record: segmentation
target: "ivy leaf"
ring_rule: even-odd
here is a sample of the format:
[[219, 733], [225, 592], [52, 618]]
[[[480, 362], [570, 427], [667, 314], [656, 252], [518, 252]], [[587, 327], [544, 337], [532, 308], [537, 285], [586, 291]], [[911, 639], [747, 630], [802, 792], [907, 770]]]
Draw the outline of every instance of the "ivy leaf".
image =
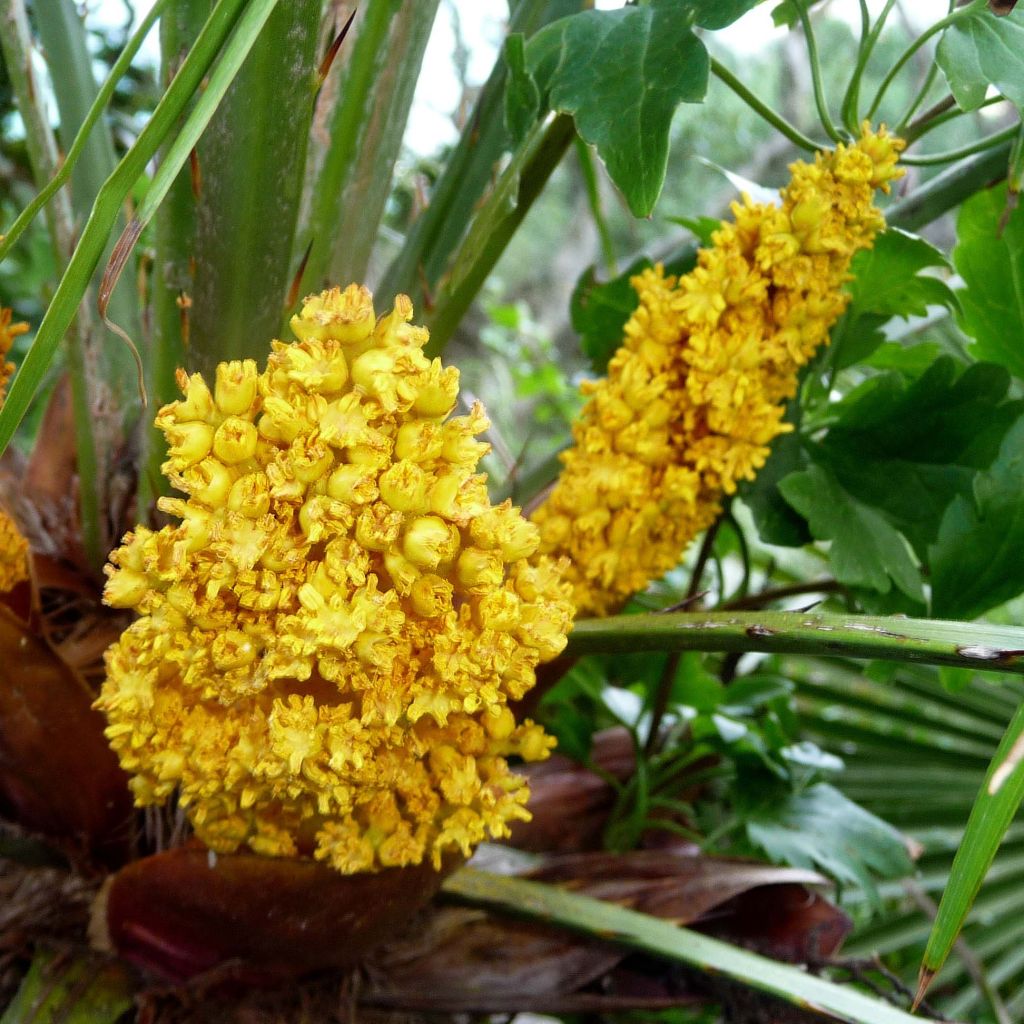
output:
[[899, 878], [910, 874], [914, 870], [904, 839], [893, 827], [850, 800], [835, 788], [825, 783], [818, 783], [803, 791], [759, 802], [740, 810], [749, 840], [763, 851], [774, 862], [821, 870], [842, 883], [852, 883], [863, 889], [875, 903], [879, 899], [874, 877]]
[[638, 296], [630, 281], [633, 276], [652, 265], [649, 260], [642, 258], [630, 265], [627, 271], [609, 282], [601, 283], [596, 280], [595, 266], [591, 266], [579, 278], [571, 299], [570, 314], [573, 329], [579, 334], [581, 347], [596, 373], [603, 374], [611, 357], [622, 342], [624, 325], [638, 305]]
[[949, 262], [942, 253], [922, 238], [896, 228], [890, 228], [876, 237], [873, 247], [856, 254], [851, 267], [853, 278], [849, 285], [851, 300], [844, 317], [832, 332], [833, 365], [840, 370], [869, 357], [886, 340], [881, 328], [891, 317], [924, 316], [929, 306], [943, 306], [950, 309], [960, 309], [956, 293], [943, 281], [936, 277], [920, 274], [923, 270], [936, 267], [948, 268]]
[[942, 356], [915, 381], [893, 372], [872, 379], [836, 407], [838, 417], [816, 451], [819, 461], [825, 462], [845, 489], [857, 499], [885, 513], [889, 521], [905, 535], [922, 558], [936, 538], [945, 509], [957, 495], [971, 496], [975, 477], [995, 461], [1004, 437], [1021, 413], [1021, 403], [1005, 401], [1011, 380], [1003, 368], [986, 362], [964, 367], [948, 356]]
[[1024, 291], [1019, 284], [1024, 278], [1024, 208], [1018, 206], [1003, 223], [1007, 194], [1004, 186], [976, 193], [963, 204], [957, 223], [958, 241], [952, 253], [954, 264], [967, 286], [959, 294], [962, 310], [960, 324], [964, 331], [975, 339], [971, 352], [978, 358], [997, 362], [1018, 377], [1024, 378]]
[[783, 479], [807, 469], [810, 461], [797, 433], [788, 433], [773, 441], [771, 455], [753, 481], [741, 486], [740, 495], [752, 514], [760, 537], [765, 543], [790, 547], [800, 547], [810, 542], [812, 538], [805, 521], [783, 497], [778, 486]]
[[1016, 9], [998, 17], [980, 0], [975, 0], [974, 9], [945, 30], [936, 50], [936, 59], [960, 108], [966, 110], [976, 109], [983, 103], [989, 85], [994, 86], [1020, 110], [1024, 110], [1024, 62], [1019, 58], [1024, 49], [1024, 9]]
[[852, 497], [841, 485], [834, 474], [824, 466], [814, 464], [809, 469], [786, 477], [779, 485], [782, 495], [808, 522], [812, 535], [819, 541], [832, 541], [829, 556], [836, 578], [847, 585], [867, 588], [884, 594], [889, 592], [893, 583], [908, 597], [923, 602], [924, 598], [919, 572], [913, 561], [906, 541], [882, 514]]
[[785, 0], [772, 9], [772, 19], [776, 27], [792, 27], [798, 20], [801, 7], [808, 10], [819, 0]]
[[721, 29], [731, 24], [759, 4], [763, 0], [689, 0], [688, 7], [693, 11], [696, 24], [701, 27], [712, 30]]
[[704, 101], [709, 75], [709, 54], [692, 29], [701, 12], [712, 8], [710, 4], [679, 0], [653, 0], [649, 5], [606, 11], [585, 11], [553, 23], [533, 37], [526, 51], [533, 76], [547, 96], [549, 109], [572, 115], [579, 135], [584, 141], [595, 146], [613, 181], [621, 189], [635, 217], [648, 217], [661, 191], [667, 168], [670, 122], [679, 103]]
[[941, 522], [937, 540], [931, 551], [932, 613], [939, 618], [972, 618], [1024, 592], [1024, 561], [1019, 556], [1024, 540], [1024, 417], [1020, 417], [1006, 436], [991, 469], [975, 478], [973, 498], [957, 497], [948, 508]]

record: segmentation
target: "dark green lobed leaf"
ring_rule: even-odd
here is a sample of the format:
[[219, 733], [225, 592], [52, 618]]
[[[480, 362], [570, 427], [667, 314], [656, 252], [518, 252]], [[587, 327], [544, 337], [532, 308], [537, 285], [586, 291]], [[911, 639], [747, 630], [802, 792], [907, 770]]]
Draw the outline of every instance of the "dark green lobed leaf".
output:
[[1018, 207], [1003, 221], [1007, 210], [1007, 191], [1005, 185], [976, 193], [963, 204], [957, 223], [958, 240], [952, 254], [954, 263], [966, 286], [959, 294], [962, 308], [961, 326], [974, 340], [972, 351], [977, 358], [997, 362], [1019, 378], [1024, 378], [1024, 292], [1020, 283], [1024, 278], [1024, 209]]
[[947, 268], [949, 263], [945, 256], [925, 240], [896, 228], [890, 228], [876, 237], [873, 247], [855, 255], [851, 268], [854, 276], [849, 285], [851, 300], [844, 317], [833, 329], [829, 360], [836, 369], [846, 368], [867, 358], [886, 340], [881, 328], [893, 317], [924, 316], [929, 306], [943, 306], [950, 309], [959, 309], [956, 293], [940, 278], [919, 273], [933, 267]]
[[913, 867], [903, 837], [891, 826], [855, 803], [827, 783], [818, 783], [799, 793], [787, 794], [750, 805], [741, 810], [749, 840], [764, 851], [771, 860], [801, 867], [820, 869], [842, 883], [853, 883], [860, 887], [874, 900], [878, 899], [875, 878], [900, 878], [912, 873]]
[[973, 498], [957, 496], [943, 515], [936, 544], [930, 549], [933, 615], [950, 618], [972, 618], [1024, 592], [1024, 565], [1020, 553], [1024, 540], [1024, 420], [1022, 416], [1005, 436], [997, 458], [988, 471], [979, 475], [974, 481]]
[[837, 580], [849, 585], [866, 587], [887, 594], [893, 583], [910, 598], [923, 602], [923, 590], [919, 572], [911, 556], [909, 546], [897, 530], [876, 510], [858, 501], [844, 489], [834, 474], [826, 467], [816, 464], [804, 471], [789, 475], [778, 485], [783, 496], [806, 520], [815, 539], [832, 541], [829, 556]]
[[989, 86], [994, 86], [1020, 109], [1024, 110], [1024, 64], [1019, 56], [1024, 50], [1024, 10], [1018, 8], [998, 18], [982, 0], [975, 0], [974, 9], [946, 29], [937, 48], [936, 59], [959, 106], [965, 110], [975, 109], [983, 103]]

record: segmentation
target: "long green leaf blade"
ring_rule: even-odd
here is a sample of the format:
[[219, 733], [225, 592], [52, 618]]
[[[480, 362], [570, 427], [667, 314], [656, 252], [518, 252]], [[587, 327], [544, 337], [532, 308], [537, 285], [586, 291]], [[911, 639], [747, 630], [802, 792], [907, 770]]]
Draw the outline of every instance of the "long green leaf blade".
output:
[[1006, 832], [1024, 797], [1024, 705], [1020, 706], [1009, 725], [993, 758], [981, 790], [976, 798], [962, 839], [930, 934], [921, 969], [919, 996], [923, 995], [933, 977], [941, 968], [953, 947]]
[[319, 166], [311, 196], [311, 210], [297, 248], [303, 252], [310, 245], [303, 281], [306, 290], [317, 289], [328, 283], [342, 285], [363, 280], [384, 210], [429, 35], [434, 22], [439, 0], [422, 0], [415, 4], [391, 2], [362, 4], [355, 39], [343, 61], [336, 80], [329, 76], [318, 103], [327, 110], [327, 140], [318, 152], [318, 134], [312, 138], [311, 164]]
[[653, 917], [566, 890], [521, 879], [463, 869], [450, 876], [441, 891], [459, 899], [563, 927], [715, 973], [723, 975], [801, 1007], [826, 1014], [850, 1024], [921, 1024], [921, 1019], [859, 992], [721, 941]]
[[167, 195], [213, 117], [270, 17], [274, 4], [268, 3], [261, 9], [254, 8], [241, 19], [215, 68], [208, 78], [200, 97], [168, 148], [131, 222], [126, 228], [111, 260], [104, 282], [105, 290], [112, 290], [123, 266], [127, 247], [120, 243], [138, 239]]

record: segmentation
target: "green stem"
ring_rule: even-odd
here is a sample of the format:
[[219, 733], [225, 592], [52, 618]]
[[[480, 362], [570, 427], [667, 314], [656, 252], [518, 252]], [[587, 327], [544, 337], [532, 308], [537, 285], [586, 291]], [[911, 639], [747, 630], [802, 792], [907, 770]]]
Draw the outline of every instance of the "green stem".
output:
[[[279, 335], [293, 270], [290, 263], [303, 185], [318, 63], [317, 49], [322, 3], [318, 0], [288, 0], [275, 5], [196, 147], [202, 179], [196, 214], [195, 271], [190, 318], [190, 342], [187, 365], [212, 379], [218, 362], [265, 356], [271, 339]], [[250, 0], [242, 17], [246, 19], [263, 0]], [[199, 97], [191, 119], [198, 114], [205, 97]]]
[[[503, 112], [507, 71], [504, 59], [499, 58], [482, 90], [460, 139], [432, 190], [429, 204], [412, 226], [398, 255], [385, 274], [377, 290], [377, 298], [384, 307], [399, 293], [409, 294], [417, 308], [430, 305], [433, 292], [449, 265], [451, 255], [459, 246], [481, 198], [492, 183], [494, 168], [508, 144]], [[585, 7], [585, 0], [521, 0], [514, 7], [508, 30], [523, 33], [528, 39], [544, 25]]]
[[247, 0], [219, 0], [217, 5], [175, 79], [131, 148], [101, 188], [74, 253], [50, 303], [34, 340], [19, 370], [0, 416], [0, 453], [5, 450], [26, 412], [54, 356], [56, 349], [71, 323], [102, 255], [125, 199], [205, 76]]
[[898, 121], [893, 134], [906, 138], [905, 132], [910, 121], [931, 89], [938, 72], [938, 63], [933, 61], [930, 65], [921, 86], [907, 109]]
[[935, 129], [951, 121], [982, 109], [1006, 101], [1002, 95], [986, 98], [975, 111], [965, 111], [955, 106], [955, 101], [951, 95], [938, 103], [913, 123], [908, 125], [904, 133], [900, 133], [909, 145], [923, 137]]
[[[195, 232], [196, 202], [190, 173], [180, 172], [155, 219], [155, 255], [152, 279], [152, 342], [148, 364], [148, 393], [155, 407], [159, 408], [177, 397], [176, 369], [185, 365], [190, 296], [193, 282], [192, 260]], [[173, 0], [160, 22], [161, 81], [163, 89], [168, 89], [210, 11], [212, 0]], [[169, 491], [169, 484], [159, 470], [166, 456], [166, 444], [162, 434], [148, 421], [142, 436], [138, 478], [137, 503], [139, 521], [152, 524], [157, 496]], [[184, 113], [175, 127], [175, 135], [184, 121]], [[160, 164], [166, 155], [169, 145], [160, 152]]]
[[770, 611], [623, 615], [578, 621], [573, 627], [564, 656], [578, 657], [590, 654], [645, 650], [745, 653], [750, 652], [802, 654], [815, 656], [846, 657], [924, 663], [1024, 675], [1024, 628], [950, 621]]
[[842, 140], [831, 118], [825, 93], [816, 41], [808, 12], [802, 3], [797, 4], [800, 19], [804, 31], [811, 73], [814, 98], [821, 124], [829, 138], [836, 142]]
[[778, 997], [805, 1010], [809, 1008], [850, 1024], [927, 1024], [922, 1020], [856, 990], [817, 977], [796, 966], [781, 963], [663, 920], [565, 889], [536, 882], [463, 868], [454, 873], [442, 884], [442, 893], [457, 900], [560, 927], [696, 968], [712, 976], [719, 975]]
[[[532, 141], [524, 147], [520, 160], [509, 165], [474, 219], [474, 223], [453, 260], [453, 282], [439, 298], [432, 314], [426, 322], [432, 336], [424, 352], [429, 356], [438, 356], [455, 331], [472, 302], [575, 136], [575, 129], [571, 116], [559, 115], [545, 127], [539, 126]], [[514, 187], [513, 208], [508, 211], [508, 200]]]
[[858, 52], [857, 60], [842, 102], [841, 113], [844, 124], [853, 135], [859, 134], [860, 114], [859, 116], [860, 90], [864, 71], [887, 19], [897, 0], [888, 0], [871, 30], [865, 34], [864, 29], [865, 19], [868, 15], [866, 4], [862, 0], [861, 5], [862, 29], [862, 40]]
[[[71, 203], [77, 219], [85, 220], [106, 179], [118, 165], [111, 128], [96, 108], [100, 92], [94, 76], [93, 59], [89, 51], [83, 19], [74, 0], [46, 0], [36, 23], [53, 82], [60, 120], [58, 135], [67, 151], [71, 149], [92, 114], [94, 118], [84, 136], [71, 175]], [[99, 327], [97, 347], [98, 373], [94, 382], [103, 388], [89, 397], [94, 405], [110, 410], [105, 425], [97, 421], [96, 430], [105, 427], [108, 436], [96, 439], [103, 482], [110, 473], [109, 456], [123, 440], [123, 429], [133, 424], [141, 406], [134, 359], [129, 349]], [[124, 289], [111, 299], [110, 317], [133, 337], [138, 337], [141, 320], [137, 290]], [[116, 219], [123, 224], [121, 210]]]
[[592, 218], [599, 236], [606, 272], [611, 279], [618, 275], [614, 246], [607, 220], [602, 207], [597, 172], [588, 146], [583, 140], [577, 137], [574, 144], [575, 151], [585, 185]]
[[902, 157], [901, 162], [910, 166], [929, 166], [950, 163], [978, 153], [993, 149], [1003, 143], [1014, 139], [1019, 129], [1019, 124], [1015, 124], [974, 143], [955, 150], [917, 156], [911, 155]]
[[347, 43], [343, 64], [325, 84], [320, 102], [329, 107], [322, 118], [328, 141], [321, 152], [315, 148], [321, 133], [313, 132], [311, 162], [320, 167], [311, 194], [310, 219], [299, 234], [295, 248], [300, 256], [312, 242], [303, 276], [304, 291], [319, 289], [329, 282], [344, 285], [364, 278], [389, 191], [426, 45], [438, 6], [438, 0], [423, 0], [414, 4], [370, 2], [361, 6], [355, 39]]
[[868, 119], [873, 119], [891, 83], [914, 54], [931, 38], [957, 22], [973, 15], [980, 6], [984, 6], [984, 0], [974, 0], [976, 1], [954, 11], [931, 26], [906, 48], [884, 78], [867, 114]]
[[886, 218], [888, 223], [911, 231], [915, 231], [939, 218], [990, 182], [1005, 176], [1011, 144], [1008, 140], [1001, 145], [980, 153], [946, 169], [888, 208]]
[[712, 57], [710, 65], [711, 72], [756, 113], [798, 147], [812, 153], [824, 148], [824, 144], [815, 141], [807, 136], [764, 102], [741, 82], [733, 73], [716, 59]]

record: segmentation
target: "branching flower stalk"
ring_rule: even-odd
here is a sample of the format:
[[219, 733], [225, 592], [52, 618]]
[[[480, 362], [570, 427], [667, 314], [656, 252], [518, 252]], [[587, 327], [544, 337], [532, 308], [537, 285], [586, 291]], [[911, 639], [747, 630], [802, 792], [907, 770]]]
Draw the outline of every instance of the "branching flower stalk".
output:
[[792, 428], [783, 421], [786, 401], [795, 394], [799, 370], [828, 339], [828, 331], [849, 301], [842, 289], [854, 253], [869, 246], [885, 220], [872, 202], [875, 189], [888, 190], [903, 143], [882, 129], [865, 128], [859, 140], [818, 155], [813, 163], [795, 162], [779, 206], [744, 201], [733, 204], [734, 222], [722, 225], [690, 274], [677, 279], [656, 266], [633, 278], [640, 304], [625, 327], [625, 343], [612, 358], [607, 379], [584, 384], [589, 400], [574, 428], [575, 445], [561, 456], [565, 468], [548, 498], [534, 513], [545, 553], [567, 557], [579, 615], [606, 615], [676, 565], [689, 542], [712, 524], [740, 481], [752, 479], [767, 457], [770, 440]]

